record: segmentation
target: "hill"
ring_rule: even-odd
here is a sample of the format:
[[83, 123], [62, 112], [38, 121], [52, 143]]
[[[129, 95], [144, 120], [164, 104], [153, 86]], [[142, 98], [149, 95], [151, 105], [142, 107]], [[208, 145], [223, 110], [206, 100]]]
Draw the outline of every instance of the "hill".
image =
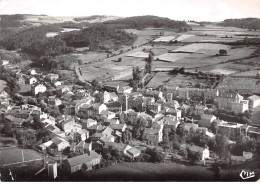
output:
[[180, 29], [183, 27], [190, 27], [183, 21], [175, 21], [168, 18], [159, 17], [155, 16], [151, 16], [147, 15], [149, 16], [137, 16], [124, 18], [108, 21], [104, 22], [104, 24], [106, 24], [115, 28], [120, 29], [142, 29], [148, 27], [163, 28], [176, 29]]
[[66, 43], [68, 46], [77, 47], [90, 47], [90, 50], [94, 50], [99, 48], [99, 50], [101, 46], [103, 49], [108, 48], [114, 48], [121, 45], [131, 45], [137, 37], [134, 35], [132, 35], [122, 30], [118, 30], [108, 26], [104, 24], [95, 24], [88, 28], [75, 32], [62, 33], [61, 37]]
[[256, 18], [245, 18], [241, 19], [227, 19], [217, 25], [224, 26], [229, 26], [241, 28], [245, 28], [249, 29], [258, 30], [260, 29], [260, 19]]

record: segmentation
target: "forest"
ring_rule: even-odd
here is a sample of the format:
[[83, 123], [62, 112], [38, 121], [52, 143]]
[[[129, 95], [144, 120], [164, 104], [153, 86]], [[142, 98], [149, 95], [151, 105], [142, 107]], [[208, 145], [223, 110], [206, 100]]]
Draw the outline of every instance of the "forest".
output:
[[225, 20], [221, 23], [218, 24], [221, 26], [229, 26], [241, 28], [244, 28], [256, 30], [260, 29], [260, 19], [256, 18], [245, 18], [243, 19], [227, 19]]

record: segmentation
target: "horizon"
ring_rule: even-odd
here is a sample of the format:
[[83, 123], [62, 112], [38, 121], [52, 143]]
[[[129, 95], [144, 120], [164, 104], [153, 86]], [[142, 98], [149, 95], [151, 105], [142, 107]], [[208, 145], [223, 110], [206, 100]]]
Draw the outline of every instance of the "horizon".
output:
[[204, 0], [150, 0], [112, 0], [108, 1], [104, 0], [74, 0], [73, 3], [68, 0], [57, 0], [53, 1], [49, 0], [42, 1], [38, 0], [0, 0], [0, 15], [26, 14], [35, 15], [45, 15], [53, 17], [86, 17], [96, 15], [100, 15], [122, 17], [127, 17], [151, 15], [162, 17], [166, 17], [173, 20], [178, 20], [182, 21], [187, 20], [217, 22], [223, 21], [227, 19], [256, 18], [260, 18], [260, 0], [210, 0], [212, 1]]

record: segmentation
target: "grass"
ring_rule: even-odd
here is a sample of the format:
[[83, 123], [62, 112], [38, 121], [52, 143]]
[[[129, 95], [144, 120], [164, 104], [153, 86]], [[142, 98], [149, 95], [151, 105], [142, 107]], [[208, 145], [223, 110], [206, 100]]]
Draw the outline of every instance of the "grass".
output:
[[[18, 148], [11, 148], [7, 149], [1, 150], [0, 157], [0, 165], [9, 164], [11, 163], [22, 162], [22, 149]], [[23, 149], [24, 159], [26, 161], [36, 159], [42, 158], [42, 154], [39, 153], [33, 150], [29, 149]]]
[[[123, 162], [125, 163], [120, 163], [105, 168], [90, 172], [86, 178], [84, 175], [80, 176], [77, 175], [77, 181], [86, 181], [86, 179], [89, 181], [124, 181], [144, 181], [148, 182], [155, 181], [208, 181], [241, 181], [240, 175], [241, 169], [224, 170], [222, 169], [220, 173], [220, 178], [216, 178], [213, 171], [211, 171], [211, 167], [207, 166], [195, 165], [186, 165], [175, 163], [159, 163], [137, 162]], [[256, 176], [260, 175], [259, 174], [259, 170], [255, 170]]]

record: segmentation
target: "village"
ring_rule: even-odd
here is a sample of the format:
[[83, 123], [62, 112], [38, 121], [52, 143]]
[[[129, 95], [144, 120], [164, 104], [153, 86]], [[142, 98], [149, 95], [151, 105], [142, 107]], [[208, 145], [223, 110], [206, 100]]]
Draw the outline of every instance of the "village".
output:
[[41, 72], [31, 68], [27, 71], [16, 69], [7, 60], [2, 60], [1, 72], [9, 73], [14, 79], [10, 85], [17, 86], [17, 92], [3, 90], [0, 95], [1, 107], [1, 121], [3, 125], [3, 132], [7, 135], [15, 138], [20, 147], [35, 150], [43, 155], [44, 164], [43, 173], [47, 173], [51, 179], [80, 172], [85, 173], [125, 161], [130, 162], [178, 162], [182, 163], [190, 162], [194, 165], [205, 165], [212, 164], [217, 161], [230, 166], [252, 161], [257, 153], [253, 146], [260, 142], [260, 129], [250, 123], [252, 111], [260, 105], [260, 97], [256, 95], [244, 97], [235, 91], [221, 91], [216, 88], [212, 89], [173, 87], [165, 87], [157, 89], [136, 87], [132, 87], [116, 81], [108, 81], [101, 85], [97, 82], [86, 87], [74, 84], [63, 84], [58, 74]]

